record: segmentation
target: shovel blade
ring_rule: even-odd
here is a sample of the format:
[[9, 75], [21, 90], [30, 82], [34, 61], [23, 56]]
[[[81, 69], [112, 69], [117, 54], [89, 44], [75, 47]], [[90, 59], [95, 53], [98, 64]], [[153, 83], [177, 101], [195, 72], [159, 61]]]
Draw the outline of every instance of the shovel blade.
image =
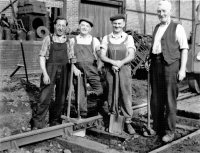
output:
[[124, 116], [111, 114], [110, 116], [109, 129], [110, 134], [111, 133], [118, 134], [122, 134], [124, 126]]

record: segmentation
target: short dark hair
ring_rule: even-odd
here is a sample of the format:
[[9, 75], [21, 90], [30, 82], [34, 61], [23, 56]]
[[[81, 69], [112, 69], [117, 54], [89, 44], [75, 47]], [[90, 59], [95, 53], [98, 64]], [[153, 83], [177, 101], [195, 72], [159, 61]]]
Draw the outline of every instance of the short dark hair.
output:
[[57, 21], [60, 20], [65, 20], [66, 22], [66, 27], [68, 24], [67, 19], [65, 17], [61, 16], [57, 16], [55, 20], [54, 19], [54, 24], [57, 24]]

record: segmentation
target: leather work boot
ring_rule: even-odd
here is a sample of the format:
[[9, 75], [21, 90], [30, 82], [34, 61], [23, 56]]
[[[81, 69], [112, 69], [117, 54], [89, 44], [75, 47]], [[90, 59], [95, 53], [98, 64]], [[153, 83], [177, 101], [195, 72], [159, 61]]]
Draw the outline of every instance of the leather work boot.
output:
[[38, 128], [36, 127], [32, 127], [31, 131], [32, 130], [38, 130]]
[[49, 126], [51, 127], [54, 126], [62, 124], [56, 121], [53, 121], [49, 123]]
[[157, 134], [155, 130], [154, 132], [154, 130], [150, 128], [151, 129], [145, 128], [142, 129], [143, 133], [143, 136], [147, 137], [152, 136], [158, 135]]
[[162, 141], [166, 143], [169, 142], [171, 142], [174, 138], [175, 134], [174, 136], [174, 133], [170, 134], [166, 134], [166, 135], [162, 137]]
[[80, 112], [81, 119], [82, 118], [87, 118], [88, 114], [85, 112]]
[[135, 134], [136, 133], [134, 129], [131, 124], [132, 123], [125, 123], [125, 132], [126, 132], [131, 135]]

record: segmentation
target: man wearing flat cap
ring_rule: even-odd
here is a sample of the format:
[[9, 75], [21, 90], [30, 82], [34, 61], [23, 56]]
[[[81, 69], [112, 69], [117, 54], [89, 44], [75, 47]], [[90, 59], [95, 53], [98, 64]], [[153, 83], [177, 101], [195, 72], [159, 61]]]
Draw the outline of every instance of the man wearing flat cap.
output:
[[[46, 127], [45, 119], [49, 108], [49, 122], [50, 126], [61, 124], [61, 113], [62, 113], [67, 94], [68, 86], [67, 82], [68, 74], [68, 62], [70, 57], [69, 53], [72, 48], [70, 46], [70, 41], [66, 35], [67, 22], [66, 18], [62, 17], [63, 16], [58, 16], [54, 22], [54, 34], [51, 34], [45, 37], [43, 41], [42, 47], [39, 54], [40, 58], [40, 66], [42, 71], [41, 84], [41, 92], [39, 100], [35, 110], [33, 110], [32, 120], [31, 121], [32, 129], [40, 129]], [[51, 98], [55, 88], [55, 102], [51, 102]]]
[[[77, 60], [74, 67], [74, 75], [76, 76], [74, 80], [75, 93], [75, 97], [77, 97], [76, 89], [77, 87], [77, 77], [80, 77], [81, 82], [80, 89], [80, 95], [79, 95], [81, 100], [80, 107], [80, 116], [83, 118], [87, 117], [88, 112], [87, 107], [87, 89], [86, 83], [89, 83], [93, 91], [92, 94], [93, 94], [93, 98], [98, 99], [103, 99], [102, 94], [103, 96], [103, 89], [101, 84], [99, 75], [98, 73], [96, 59], [97, 61], [97, 56], [96, 52], [100, 50], [100, 43], [98, 39], [90, 34], [91, 30], [92, 30], [93, 24], [92, 20], [89, 18], [83, 18], [79, 20], [79, 24], [80, 34], [78, 35], [74, 38], [72, 38], [72, 42], [74, 43], [74, 55], [76, 56]], [[99, 100], [98, 103], [102, 103]]]
[[113, 32], [108, 35], [104, 36], [103, 41], [102, 39], [101, 60], [103, 61], [106, 68], [106, 76], [108, 84], [108, 97], [109, 109], [112, 113], [116, 113], [115, 107], [113, 107], [113, 99], [114, 87], [113, 89], [115, 75], [116, 71], [119, 78], [119, 100], [120, 110], [123, 115], [125, 118], [125, 132], [129, 133], [130, 134], [134, 134], [135, 132], [131, 124], [131, 120], [132, 116], [133, 113], [131, 108], [132, 104], [131, 79], [131, 68], [129, 64], [129, 62], [133, 60], [135, 55], [135, 50], [136, 50], [132, 36], [126, 34], [123, 30], [125, 26], [125, 17], [122, 13], [114, 16], [113, 15], [110, 19], [113, 28]]

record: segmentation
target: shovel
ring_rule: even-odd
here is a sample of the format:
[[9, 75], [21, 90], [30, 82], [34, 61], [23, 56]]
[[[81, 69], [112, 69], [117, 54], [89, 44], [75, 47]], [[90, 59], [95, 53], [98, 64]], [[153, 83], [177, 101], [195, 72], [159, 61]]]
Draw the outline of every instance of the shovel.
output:
[[110, 133], [118, 134], [122, 134], [122, 133], [124, 126], [124, 116], [121, 116], [119, 113], [118, 101], [119, 89], [119, 76], [118, 71], [114, 71], [115, 75], [115, 85], [114, 98], [113, 105], [115, 108], [115, 110], [116, 114], [112, 114], [110, 115], [109, 130]]
[[[68, 96], [67, 111], [67, 116], [62, 115], [61, 118], [65, 119], [66, 121], [70, 121], [70, 117], [71, 105], [72, 94], [72, 90], [73, 84], [72, 85], [73, 81], [73, 75], [74, 63], [76, 63], [76, 57], [72, 57], [70, 60], [70, 64], [71, 68], [70, 67], [71, 72], [70, 70], [69, 86]], [[66, 109], [64, 109], [64, 114], [66, 111]]]
[[150, 123], [150, 73], [148, 69], [147, 87], [147, 117], [148, 115], [147, 120], [147, 127], [143, 129], [143, 135], [147, 137], [150, 136], [154, 136], [155, 135], [155, 131], [151, 128]]

